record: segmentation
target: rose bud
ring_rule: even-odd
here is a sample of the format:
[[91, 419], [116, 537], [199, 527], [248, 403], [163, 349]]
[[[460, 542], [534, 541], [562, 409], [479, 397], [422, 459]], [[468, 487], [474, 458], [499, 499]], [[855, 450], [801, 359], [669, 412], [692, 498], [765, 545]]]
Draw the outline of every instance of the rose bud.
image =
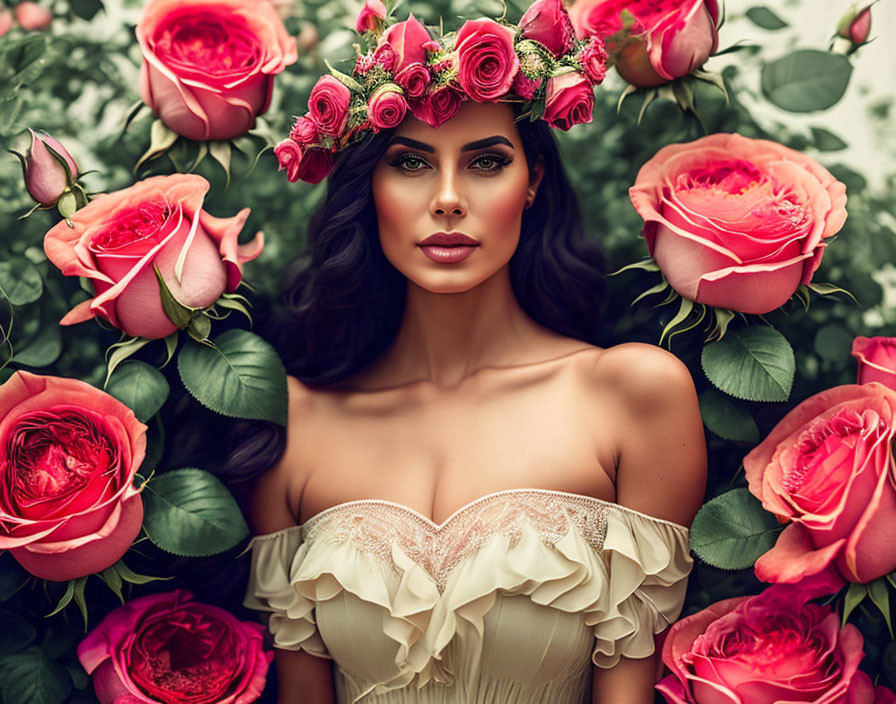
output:
[[382, 22], [386, 17], [386, 8], [382, 0], [366, 0], [365, 4], [358, 16], [356, 22], [356, 30], [358, 34], [362, 34], [368, 31], [375, 31], [380, 27]]
[[15, 18], [22, 29], [28, 31], [44, 29], [50, 26], [53, 19], [53, 14], [49, 9], [42, 7], [34, 2], [26, 1], [18, 4], [14, 9]]
[[77, 178], [79, 172], [75, 161], [61, 143], [44, 131], [37, 132], [29, 129], [33, 141], [25, 156], [12, 152], [21, 159], [26, 188], [33, 199], [45, 207], [52, 207], [70, 184]]
[[857, 383], [864, 384], [876, 381], [881, 383], [896, 391], [896, 337], [878, 337], [868, 338], [859, 336], [854, 339], [851, 354], [859, 360], [858, 377]]
[[429, 32], [424, 25], [415, 18], [411, 13], [406, 21], [396, 23], [388, 27], [381, 37], [380, 42], [390, 44], [396, 55], [396, 61], [392, 70], [396, 74], [400, 72], [408, 65], [412, 63], [426, 63], [426, 47], [432, 39]]
[[575, 31], [565, 8], [560, 0], [535, 0], [522, 17], [519, 24], [522, 38], [536, 41], [542, 44], [557, 58], [568, 52], [572, 47], [575, 40]]
[[9, 32], [13, 24], [13, 16], [11, 12], [5, 8], [0, 10], [0, 37]]
[[837, 26], [837, 35], [852, 42], [852, 51], [868, 41], [871, 27], [871, 7], [876, 3], [872, 2], [861, 10], [859, 11], [854, 7], [842, 17]]

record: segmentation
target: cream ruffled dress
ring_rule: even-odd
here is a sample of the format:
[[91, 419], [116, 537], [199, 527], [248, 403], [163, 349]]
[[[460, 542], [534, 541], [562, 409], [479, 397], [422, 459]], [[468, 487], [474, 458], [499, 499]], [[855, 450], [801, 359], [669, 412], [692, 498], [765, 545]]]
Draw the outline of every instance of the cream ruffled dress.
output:
[[389, 704], [578, 704], [589, 701], [590, 664], [610, 668], [623, 656], [638, 658], [653, 653], [655, 636], [677, 617], [683, 601], [691, 563], [686, 527], [588, 496], [540, 489], [513, 489], [487, 495], [463, 507], [440, 525], [400, 504], [382, 500], [359, 500], [336, 505], [291, 528], [253, 538], [250, 582], [244, 604], [271, 613], [269, 623], [276, 647], [307, 652], [336, 661], [337, 702]]

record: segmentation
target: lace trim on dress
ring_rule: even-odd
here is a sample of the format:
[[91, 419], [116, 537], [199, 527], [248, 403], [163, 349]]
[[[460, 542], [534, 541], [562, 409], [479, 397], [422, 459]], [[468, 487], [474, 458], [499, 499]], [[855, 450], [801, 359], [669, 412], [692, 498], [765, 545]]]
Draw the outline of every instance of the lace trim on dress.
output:
[[393, 559], [393, 548], [397, 546], [403, 553], [427, 572], [442, 593], [449, 576], [457, 566], [486, 543], [500, 536], [508, 540], [508, 547], [516, 546], [525, 524], [534, 528], [546, 546], [554, 546], [574, 526], [596, 552], [602, 550], [607, 530], [608, 506], [617, 506], [586, 496], [546, 490], [531, 489], [499, 492], [485, 496], [461, 508], [440, 525], [401, 504], [378, 500], [361, 500], [336, 505], [308, 519], [303, 526], [303, 538], [310, 542], [348, 543], [359, 550], [375, 554], [397, 572], [402, 572]]

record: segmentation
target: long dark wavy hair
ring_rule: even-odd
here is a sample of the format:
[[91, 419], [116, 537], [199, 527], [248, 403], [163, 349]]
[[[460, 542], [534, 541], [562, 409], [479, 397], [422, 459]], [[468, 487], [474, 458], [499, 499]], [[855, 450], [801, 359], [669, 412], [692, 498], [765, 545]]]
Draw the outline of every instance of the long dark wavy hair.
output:
[[[308, 252], [287, 267], [280, 303], [268, 316], [262, 331], [280, 353], [288, 372], [309, 386], [323, 387], [347, 378], [380, 356], [395, 338], [404, 310], [407, 279], [388, 262], [380, 246], [371, 182], [373, 170], [386, 150], [393, 130], [385, 130], [342, 152], [329, 178], [326, 197], [308, 225]], [[515, 296], [526, 313], [537, 322], [561, 334], [594, 343], [598, 340], [604, 284], [603, 258], [596, 243], [585, 237], [578, 199], [565, 172], [551, 129], [541, 120], [523, 119], [516, 123], [529, 167], [541, 160], [545, 171], [532, 206], [523, 213], [519, 245], [510, 261], [510, 277]], [[238, 432], [221, 474], [232, 482], [244, 482], [275, 464], [283, 453], [285, 431], [271, 424], [251, 423]]]

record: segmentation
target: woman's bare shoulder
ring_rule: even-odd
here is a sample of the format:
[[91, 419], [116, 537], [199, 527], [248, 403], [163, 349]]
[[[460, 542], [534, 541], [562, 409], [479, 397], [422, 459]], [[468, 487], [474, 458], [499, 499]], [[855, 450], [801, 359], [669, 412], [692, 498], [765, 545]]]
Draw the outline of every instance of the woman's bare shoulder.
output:
[[591, 381], [601, 385], [604, 391], [612, 390], [636, 408], [645, 403], [656, 409], [657, 404], [684, 402], [689, 399], [694, 389], [693, 380], [687, 367], [677, 356], [657, 346], [638, 342], [629, 342], [602, 349], [592, 357], [593, 363], [590, 370]]

